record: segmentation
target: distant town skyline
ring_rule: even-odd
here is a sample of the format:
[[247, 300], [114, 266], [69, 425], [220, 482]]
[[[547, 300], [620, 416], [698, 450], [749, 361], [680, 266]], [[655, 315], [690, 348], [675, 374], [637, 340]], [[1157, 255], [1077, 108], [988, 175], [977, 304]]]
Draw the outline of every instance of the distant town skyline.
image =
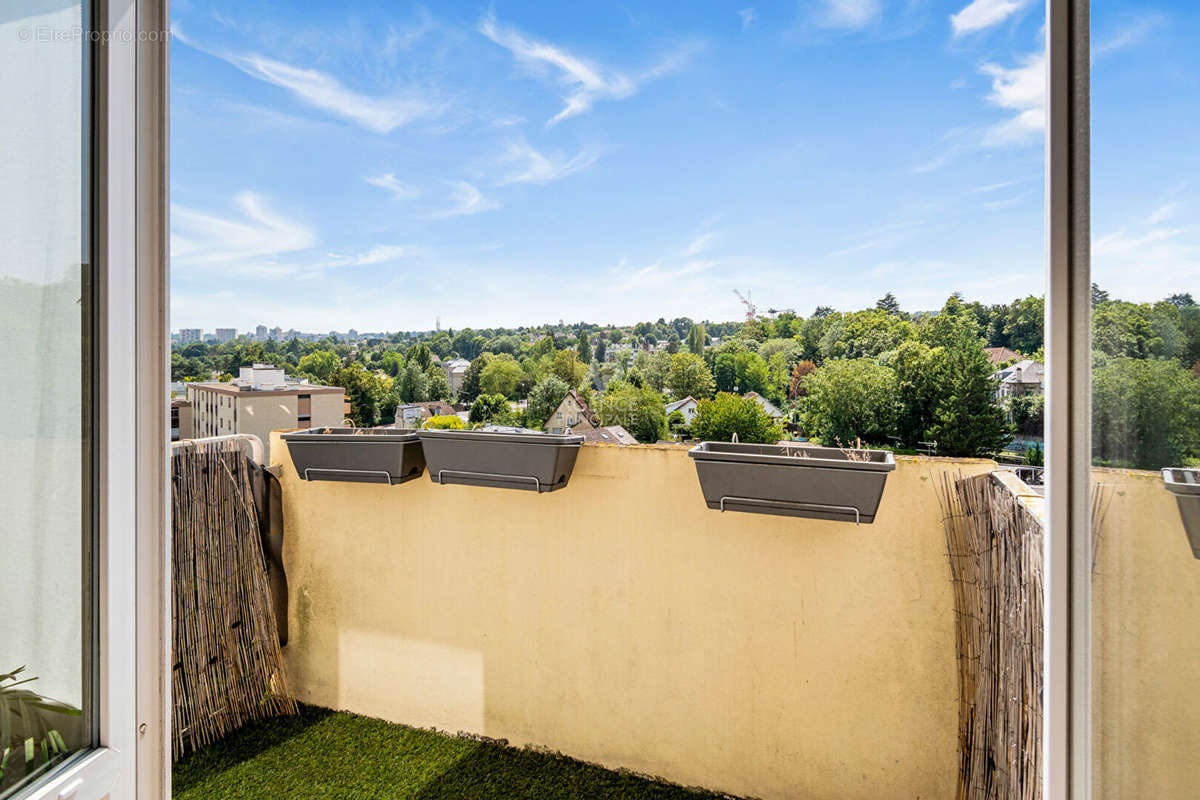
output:
[[[935, 308], [954, 290], [990, 303], [1043, 292], [1043, 12], [1033, 0], [831, 0], [755, 4], [740, 11], [719, 3], [594, 5], [449, 2], [430, 8], [372, 0], [340, 4], [177, 0], [173, 5], [172, 136], [172, 326], [193, 327], [218, 319], [245, 331], [264, 321], [313, 330], [397, 327], [517, 327], [560, 317], [630, 323], [652, 316], [738, 319], [737, 288], [774, 307], [862, 307], [890, 289], [906, 309]], [[1093, 259], [1096, 281], [1125, 299], [1150, 300], [1200, 286], [1200, 226], [1194, 225], [1197, 187], [1185, 179], [1200, 165], [1194, 134], [1200, 110], [1199, 8], [1179, 0], [1144, 3], [1098, 0], [1093, 5]]]

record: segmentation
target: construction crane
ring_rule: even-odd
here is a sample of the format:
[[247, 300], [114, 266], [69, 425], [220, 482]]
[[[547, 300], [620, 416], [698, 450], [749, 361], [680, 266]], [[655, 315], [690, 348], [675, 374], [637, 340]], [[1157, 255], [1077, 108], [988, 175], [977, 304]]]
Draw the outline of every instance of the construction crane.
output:
[[740, 291], [735, 288], [733, 291], [740, 301], [746, 308], [746, 320], [751, 321], [755, 319], [756, 315], [756, 308], [751, 299], [751, 294], [749, 290], [745, 296]]

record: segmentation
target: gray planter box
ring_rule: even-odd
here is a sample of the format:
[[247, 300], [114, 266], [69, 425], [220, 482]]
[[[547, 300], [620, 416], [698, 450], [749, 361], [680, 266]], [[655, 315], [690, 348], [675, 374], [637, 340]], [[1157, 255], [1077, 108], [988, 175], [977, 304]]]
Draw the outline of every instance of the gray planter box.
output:
[[1164, 468], [1162, 472], [1165, 488], [1175, 496], [1181, 519], [1194, 557], [1200, 560], [1200, 470], [1180, 468]]
[[399, 484], [419, 477], [424, 470], [425, 460], [420, 441], [414, 432], [385, 429], [319, 428], [283, 434], [281, 438], [286, 441], [295, 467], [301, 478], [311, 480]]
[[496, 427], [478, 430], [420, 430], [419, 435], [428, 465], [430, 479], [441, 484], [456, 484], [548, 492], [564, 488], [569, 481], [583, 438], [578, 435], [553, 435], [524, 429]]
[[738, 443], [704, 442], [688, 451], [695, 462], [703, 494], [708, 507], [714, 509], [864, 523], [873, 523], [889, 472], [895, 469], [893, 454], [885, 451]]

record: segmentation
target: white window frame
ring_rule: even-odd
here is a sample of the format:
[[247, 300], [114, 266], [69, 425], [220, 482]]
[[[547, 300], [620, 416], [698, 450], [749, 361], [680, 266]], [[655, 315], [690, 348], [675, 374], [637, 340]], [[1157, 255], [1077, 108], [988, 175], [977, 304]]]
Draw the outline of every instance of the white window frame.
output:
[[98, 518], [95, 620], [98, 625], [98, 681], [95, 696], [99, 743], [17, 796], [24, 800], [162, 799], [170, 796], [170, 622], [169, 411], [163, 401], [168, 375], [167, 175], [168, 47], [164, 34], [168, 27], [167, 0], [94, 0], [95, 35], [93, 141], [94, 286], [98, 296], [96, 365], [98, 458], [95, 471]]

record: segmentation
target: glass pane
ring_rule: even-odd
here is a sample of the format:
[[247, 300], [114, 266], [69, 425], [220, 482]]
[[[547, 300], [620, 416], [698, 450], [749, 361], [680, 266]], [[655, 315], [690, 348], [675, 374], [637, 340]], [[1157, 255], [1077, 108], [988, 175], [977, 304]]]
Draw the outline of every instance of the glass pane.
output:
[[1193, 2], [1136, 3], [1099, 0], [1093, 4], [1093, 307], [1094, 513], [1092, 654], [1094, 796], [1100, 798], [1152, 797], [1164, 800], [1195, 797], [1200, 783], [1200, 562], [1200, 408], [1200, 188], [1195, 179], [1200, 163], [1200, 141], [1196, 134], [1200, 94], [1199, 10]]
[[84, 34], [85, 6], [64, 0], [7, 0], [0, 8], [0, 191], [0, 407], [0, 567], [0, 796], [8, 796], [92, 742], [90, 713], [93, 669], [91, 654], [91, 473], [89, 349], [90, 314], [86, 131], [87, 117], [88, 48]]

